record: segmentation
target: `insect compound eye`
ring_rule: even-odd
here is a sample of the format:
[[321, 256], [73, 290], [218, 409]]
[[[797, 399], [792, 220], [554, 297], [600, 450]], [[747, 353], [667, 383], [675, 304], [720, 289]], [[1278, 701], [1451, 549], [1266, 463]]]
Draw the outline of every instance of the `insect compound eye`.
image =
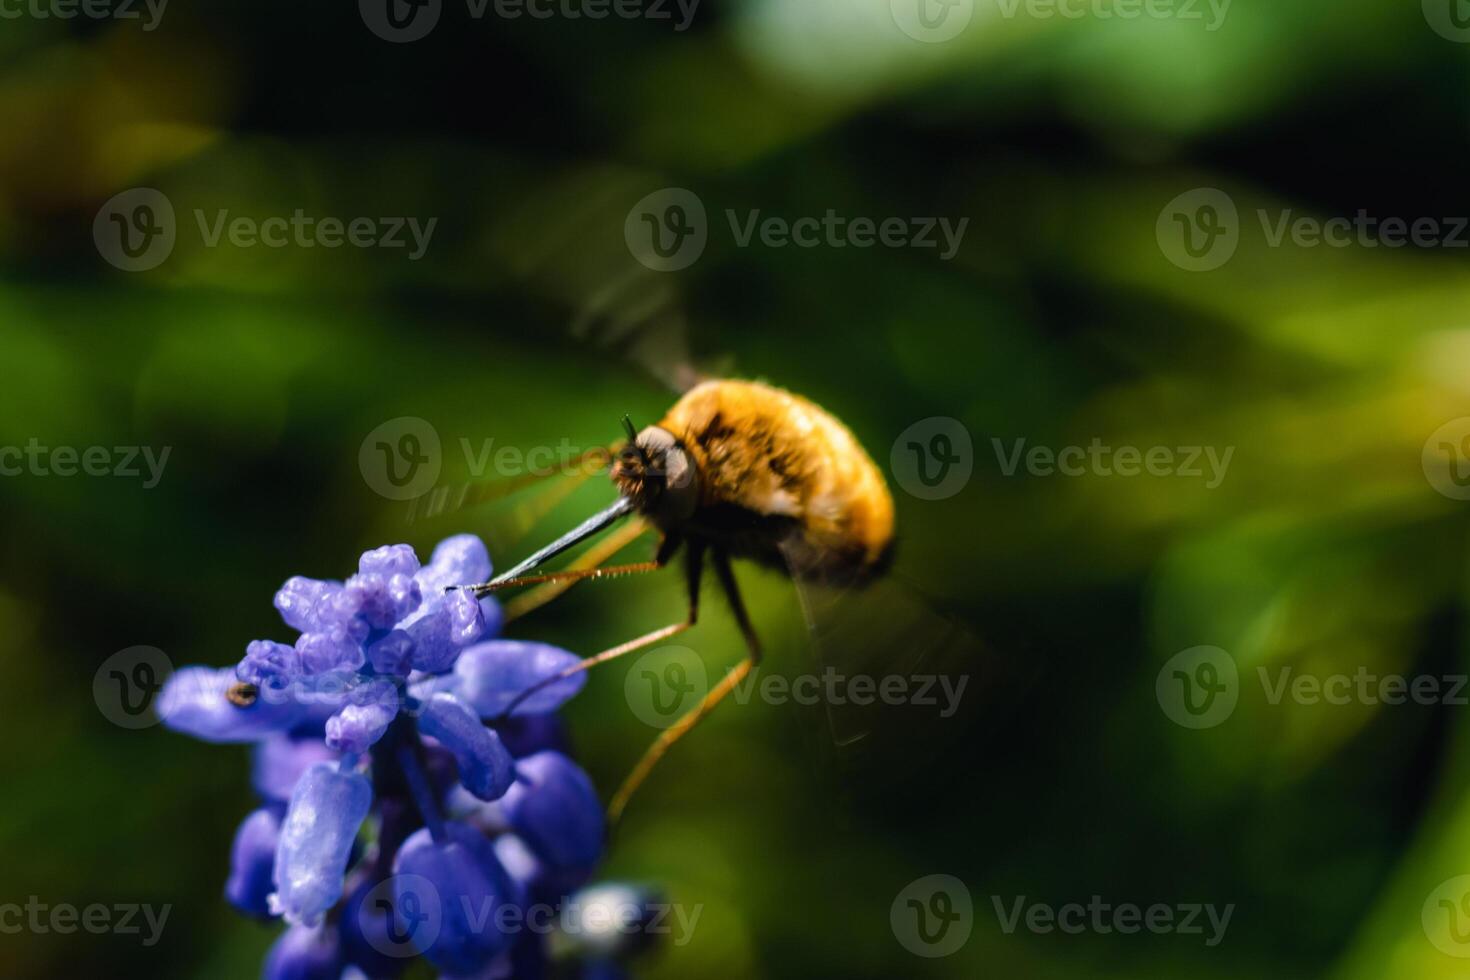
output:
[[695, 469], [687, 453], [681, 448], [675, 446], [668, 449], [663, 456], [665, 470], [663, 507], [670, 516], [676, 518], [688, 518], [696, 509], [698, 501], [698, 491]]

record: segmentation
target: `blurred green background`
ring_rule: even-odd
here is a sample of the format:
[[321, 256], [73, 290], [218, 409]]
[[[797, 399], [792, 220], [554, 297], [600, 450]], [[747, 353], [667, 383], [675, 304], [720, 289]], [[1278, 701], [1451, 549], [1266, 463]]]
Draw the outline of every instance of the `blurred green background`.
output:
[[[1440, 884], [1470, 871], [1470, 730], [1463, 705], [1269, 703], [1256, 670], [1445, 677], [1466, 672], [1465, 502], [1435, 491], [1433, 433], [1470, 412], [1470, 269], [1454, 247], [1273, 244], [1256, 215], [1436, 219], [1470, 215], [1470, 49], [1445, 26], [1456, 2], [1236, 0], [1219, 23], [1175, 17], [1041, 16], [996, 0], [973, 0], [965, 29], [943, 42], [910, 37], [900, 0], [702, 0], [686, 31], [654, 18], [474, 17], [451, 1], [427, 38], [397, 45], [374, 35], [353, 5], [174, 1], [158, 22], [6, 16], [0, 33], [0, 445], [171, 447], [161, 480], [22, 474], [0, 478], [0, 738], [0, 901], [172, 903], [159, 944], [117, 935], [0, 934], [0, 975], [253, 977], [274, 931], [239, 919], [220, 897], [232, 831], [250, 805], [247, 751], [110, 725], [91, 698], [93, 673], [116, 650], [147, 643], [180, 664], [235, 662], [250, 638], [287, 638], [270, 598], [287, 575], [343, 576], [364, 547], [481, 532], [501, 566], [612, 497], [596, 478], [531, 522], [531, 495], [415, 521], [363, 479], [358, 449], [372, 429], [401, 415], [425, 418], [443, 439], [443, 486], [471, 478], [459, 439], [525, 447], [610, 442], [623, 412], [648, 425], [674, 400], [660, 367], [682, 358], [718, 374], [764, 378], [809, 396], [848, 422], [885, 472], [898, 434], [932, 415], [958, 418], [973, 439], [973, 476], [956, 496], [924, 501], [894, 485], [901, 541], [896, 578], [985, 644], [960, 713], [936, 725], [899, 712], [855, 757], [834, 747], [819, 711], [757, 702], [724, 708], [666, 761], [631, 807], [604, 875], [654, 881], [703, 913], [692, 940], [639, 961], [647, 977], [1424, 978], [1466, 976], [1468, 946], [1433, 942]], [[508, 629], [588, 654], [681, 615], [677, 575], [584, 585]], [[193, 213], [439, 218], [422, 261], [388, 249], [205, 246]], [[741, 215], [969, 218], [959, 251], [946, 262], [933, 249], [740, 246], [725, 211]], [[1227, 936], [1006, 933], [993, 904], [1089, 902], [1235, 904]], [[1221, 485], [1181, 477], [1003, 474], [990, 440], [1034, 445], [1235, 447]], [[606, 666], [566, 712], [578, 756], [606, 797], [653, 735], [624, 699], [625, 665]], [[661, 187], [690, 188], [708, 209], [709, 246], [689, 268], [664, 274], [638, 263], [623, 236], [630, 208]], [[121, 272], [99, 255], [93, 220], [112, 196], [137, 186], [161, 190], [179, 215], [176, 247], [156, 269]], [[1168, 659], [1199, 644], [1224, 648], [1240, 667], [1239, 706], [1221, 726], [1196, 731], [1171, 722], [1154, 691]], [[952, 956], [916, 958], [890, 928], [890, 904], [910, 882], [931, 873], [958, 876], [974, 900], [973, 934]], [[1181, 269], [1166, 242], [1170, 202], [1202, 186], [1224, 191], [1238, 210], [1238, 250], [1215, 270]], [[778, 674], [815, 670], [789, 582], [749, 567], [739, 572]], [[717, 672], [740, 656], [734, 625], [715, 595], [687, 643]]]

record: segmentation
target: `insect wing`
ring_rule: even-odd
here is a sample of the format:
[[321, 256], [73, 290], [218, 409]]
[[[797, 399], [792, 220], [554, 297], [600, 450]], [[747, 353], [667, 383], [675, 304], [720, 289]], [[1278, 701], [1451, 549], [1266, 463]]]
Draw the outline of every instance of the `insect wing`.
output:
[[957, 737], [990, 709], [1001, 708], [1032, 680], [1025, 668], [984, 644], [963, 620], [940, 611], [915, 588], [893, 574], [857, 586], [826, 580], [789, 559], [817, 670], [817, 690], [828, 731], [841, 766], [870, 771], [873, 765], [917, 751], [934, 752]]

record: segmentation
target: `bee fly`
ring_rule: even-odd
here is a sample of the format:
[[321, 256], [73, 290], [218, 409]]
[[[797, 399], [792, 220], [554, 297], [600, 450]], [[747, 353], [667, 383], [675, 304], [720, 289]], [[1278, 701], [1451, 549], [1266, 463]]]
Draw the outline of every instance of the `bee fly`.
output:
[[[564, 677], [670, 638], [696, 625], [702, 569], [707, 554], [746, 644], [748, 656], [707, 692], [701, 702], [658, 736], [616, 793], [609, 807], [609, 819], [616, 822], [634, 792], [672, 745], [702, 719], [760, 663], [762, 653], [729, 564], [732, 558], [747, 558], [794, 576], [858, 586], [887, 570], [894, 540], [894, 504], [880, 471], [844, 424], [809, 400], [759, 382], [716, 380], [689, 389], [658, 423], [637, 432], [626, 415], [623, 420], [628, 442], [619, 450], [610, 475], [620, 494], [616, 502], [489, 582], [464, 586], [478, 596], [515, 586], [649, 572], [666, 567], [683, 547], [689, 613], [684, 619], [605, 650], [520, 694], [505, 714], [537, 690]], [[640, 515], [661, 533], [653, 561], [536, 575], [526, 573], [631, 514]]]

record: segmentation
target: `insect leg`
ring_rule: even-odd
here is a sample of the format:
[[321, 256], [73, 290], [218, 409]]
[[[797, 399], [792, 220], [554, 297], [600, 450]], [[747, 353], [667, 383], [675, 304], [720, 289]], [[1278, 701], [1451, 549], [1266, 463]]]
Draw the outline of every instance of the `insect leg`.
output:
[[697, 706], [680, 718], [660, 735], [644, 754], [612, 799], [608, 812], [609, 825], [616, 824], [633, 794], [671, 747], [714, 709], [717, 704], [739, 684], [762, 659], [761, 645], [751, 624], [726, 553], [717, 548], [712, 555], [716, 573], [747, 646], [747, 656], [709, 691]]
[[[692, 627], [697, 622], [699, 589], [702, 572], [704, 547], [702, 543], [691, 542], [686, 558], [686, 582], [689, 594], [689, 611], [685, 620], [660, 628], [588, 657], [558, 673], [542, 680], [518, 694], [496, 719], [501, 720], [511, 715], [515, 708], [537, 692], [567, 677], [674, 636]], [[668, 562], [668, 555], [679, 545], [676, 540], [671, 549], [667, 544], [672, 538], [666, 538], [660, 549], [660, 557], [653, 563], [661, 567]]]
[[519, 577], [501, 582], [467, 587], [478, 597], [509, 588], [546, 583], [564, 583], [571, 584], [584, 579], [611, 577], [657, 571], [665, 565], [657, 560], [643, 562], [572, 570]]

